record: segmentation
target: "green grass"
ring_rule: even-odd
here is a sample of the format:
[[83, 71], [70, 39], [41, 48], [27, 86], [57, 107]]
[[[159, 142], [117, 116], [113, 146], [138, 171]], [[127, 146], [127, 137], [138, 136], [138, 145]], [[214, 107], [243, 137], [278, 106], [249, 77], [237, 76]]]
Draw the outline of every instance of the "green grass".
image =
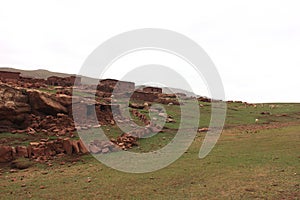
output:
[[53, 89], [51, 89], [39, 88], [38, 90], [42, 92], [53, 94], [56, 94], [57, 90]]
[[[269, 104], [265, 104], [263, 108], [258, 104], [256, 108], [247, 106], [247, 107], [240, 103], [229, 103], [228, 106], [226, 120], [224, 129], [228, 129], [233, 128], [237, 126], [243, 126], [254, 125], [258, 127], [259, 130], [262, 125], [277, 122], [283, 123], [288, 122], [299, 122], [300, 114], [300, 104], [274, 104], [279, 106], [271, 110], [269, 107]], [[171, 141], [174, 137], [181, 122], [180, 107], [175, 105], [168, 106], [164, 105], [167, 113], [175, 119], [176, 123], [165, 123], [164, 127], [163, 132], [146, 139], [141, 139], [138, 141], [139, 147], [134, 147], [132, 151], [136, 151], [147, 152], [158, 149], [163, 147]], [[211, 108], [210, 103], [200, 102], [199, 104], [205, 105], [200, 109], [200, 116], [199, 126], [200, 128], [209, 126], [210, 116], [211, 118], [210, 111]], [[101, 128], [109, 138], [115, 138], [119, 136], [123, 132], [116, 126], [106, 126]], [[133, 121], [140, 126], [145, 126], [142, 122], [131, 114]], [[86, 135], [91, 134], [91, 136], [95, 137], [94, 132], [98, 133], [98, 129], [93, 129], [86, 131]], [[260, 112], [270, 112], [270, 115], [261, 115]], [[251, 132], [251, 128], [244, 128], [244, 132]], [[142, 110], [138, 110], [142, 113], [148, 115], [148, 111]], [[194, 118], [191, 118], [187, 121], [193, 122]], [[277, 116], [277, 115], [287, 114], [287, 116]], [[260, 119], [256, 124], [255, 119]], [[187, 128], [190, 124], [189, 122]]]
[[[178, 160], [169, 166], [161, 170], [145, 174], [130, 174], [116, 171], [101, 164], [89, 155], [82, 157], [82, 161], [76, 163], [63, 165], [56, 164], [52, 167], [44, 166], [41, 171], [41, 166], [36, 166], [14, 173], [3, 172], [0, 181], [1, 192], [0, 196], [6, 199], [25, 199], [29, 198], [36, 199], [46, 198], [57, 199], [164, 199], [275, 199], [299, 197], [300, 191], [299, 185], [300, 175], [300, 149], [299, 145], [300, 139], [299, 131], [300, 125], [285, 128], [264, 130], [254, 134], [245, 134], [237, 129], [226, 130], [210, 155], [203, 159], [198, 159], [198, 151], [204, 136], [200, 134], [187, 152]], [[45, 186], [45, 189], [40, 189], [40, 186]], [[91, 182], [87, 181], [90, 176]], [[22, 187], [22, 183], [27, 186]]]
[[39, 139], [43, 139], [50, 138], [48, 139], [53, 140], [57, 139], [57, 136], [49, 136], [44, 134], [46, 133], [37, 133], [34, 135], [29, 135], [25, 133], [20, 133], [22, 134], [16, 133], [15, 134], [9, 133], [0, 133], [0, 144], [12, 146], [20, 146], [25, 145], [25, 146], [29, 145], [30, 142], [37, 142], [41, 140]]
[[[234, 125], [253, 124], [255, 123], [255, 119], [259, 119], [259, 124], [265, 123], [276, 122], [283, 122], [296, 121], [300, 119], [300, 104], [285, 104], [281, 103], [275, 104], [263, 104], [263, 108], [261, 104], [257, 104], [256, 108], [249, 106], [245, 107], [243, 104], [235, 103], [231, 103], [233, 104], [228, 104], [228, 107], [226, 119], [226, 125], [229, 126]], [[269, 115], [265, 115], [259, 114], [263, 112], [268, 112], [271, 114]], [[278, 107], [271, 109], [269, 106], [271, 105], [275, 105]], [[284, 114], [285, 114], [288, 116], [277, 116]]]
[[[46, 164], [36, 164], [30, 168], [13, 173], [9, 173], [9, 166], [3, 165], [0, 177], [0, 199], [284, 199], [299, 199], [300, 193], [300, 133], [300, 104], [275, 104], [276, 108], [270, 109], [269, 104], [259, 105], [250, 107], [240, 103], [229, 103], [227, 113], [225, 128], [215, 147], [208, 156], [199, 160], [198, 155], [205, 133], [199, 133], [186, 153], [179, 159], [167, 167], [155, 172], [143, 174], [130, 174], [117, 171], [100, 163], [90, 155], [79, 157], [67, 157], [49, 161], [54, 164], [51, 168]], [[169, 143], [176, 133], [180, 123], [180, 110], [178, 106], [164, 106], [168, 114], [175, 118], [176, 123], [166, 123], [163, 131], [150, 138], [138, 140], [139, 147], [135, 147], [131, 151], [143, 153], [159, 149]], [[198, 102], [204, 106], [200, 107], [201, 119], [198, 127], [207, 127], [210, 119], [210, 103]], [[101, 126], [108, 138], [120, 136], [121, 132], [117, 126]], [[23, 138], [22, 134], [0, 134], [0, 139], [10, 137], [16, 140]], [[97, 129], [91, 129], [86, 132], [90, 139], [97, 135]], [[265, 125], [279, 124], [271, 128], [265, 128]], [[270, 112], [270, 115], [262, 115], [261, 112]], [[66, 165], [60, 165], [61, 161], [65, 161]], [[46, 189], [39, 189], [43, 185]], [[194, 119], [188, 119], [192, 123]], [[133, 119], [138, 123], [138, 119]], [[256, 123], [255, 119], [260, 119]]]
[[84, 97], [95, 98], [95, 94], [93, 94], [86, 92], [82, 91], [74, 90], [72, 94], [75, 96], [76, 96]]

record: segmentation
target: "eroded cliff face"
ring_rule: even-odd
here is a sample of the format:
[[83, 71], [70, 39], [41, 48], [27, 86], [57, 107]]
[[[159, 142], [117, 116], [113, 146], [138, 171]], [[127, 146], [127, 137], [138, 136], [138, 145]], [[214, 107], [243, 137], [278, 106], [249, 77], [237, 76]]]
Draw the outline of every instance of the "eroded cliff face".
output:
[[91, 114], [88, 110], [94, 110], [100, 124], [109, 124], [114, 120], [111, 111], [111, 105], [107, 104], [102, 104], [93, 100], [80, 97], [64, 95], [65, 94], [51, 94], [35, 90], [15, 87], [2, 84], [0, 86], [0, 132], [10, 132], [14, 130], [22, 130], [31, 129], [26, 132], [53, 131], [59, 133], [59, 135], [63, 135], [68, 132], [71, 132], [75, 130], [72, 114], [72, 106], [80, 108], [80, 119], [76, 119], [76, 123], [79, 121], [81, 126], [92, 126], [96, 124], [90, 124], [90, 121], [96, 121], [88, 119], [94, 115], [88, 116]]
[[19, 128], [26, 128], [27, 124], [25, 122], [29, 115], [31, 111], [31, 107], [29, 103], [29, 100], [28, 95], [25, 89], [19, 89], [15, 88], [5, 85], [0, 85], [0, 132], [7, 131], [11, 131], [12, 129]]
[[59, 96], [54, 97], [53, 95], [52, 95], [34, 90], [32, 91], [28, 91], [28, 97], [29, 101], [28, 103], [30, 104], [32, 111], [32, 113], [37, 114], [56, 115], [59, 113], [62, 113], [67, 114], [68, 112], [67, 108], [59, 102], [60, 98]]
[[[16, 129], [22, 129], [27, 128], [30, 124], [31, 114], [41, 116], [50, 115], [55, 116], [59, 113], [68, 114], [68, 110], [66, 106], [61, 103], [59, 96], [52, 95], [35, 90], [30, 90], [15, 88], [10, 86], [4, 85], [0, 85], [0, 132], [9, 131]], [[71, 100], [67, 103], [71, 104]], [[63, 98], [61, 102], [65, 101]]]

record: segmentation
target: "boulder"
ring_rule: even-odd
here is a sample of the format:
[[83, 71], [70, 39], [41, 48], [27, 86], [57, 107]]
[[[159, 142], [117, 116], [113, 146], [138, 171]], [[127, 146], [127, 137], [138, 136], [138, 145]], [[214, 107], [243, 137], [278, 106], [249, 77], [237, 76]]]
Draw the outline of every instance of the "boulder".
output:
[[89, 152], [88, 150], [82, 141], [83, 140], [79, 140], [78, 145], [81, 153], [85, 154]]
[[145, 108], [145, 104], [129, 103], [129, 107], [136, 109], [144, 109]]
[[63, 148], [67, 155], [72, 155], [72, 140], [71, 142], [70, 138], [67, 138], [63, 139]]
[[13, 160], [13, 158], [12, 147], [8, 146], [0, 146], [0, 163], [9, 162]]
[[101, 148], [93, 144], [90, 144], [89, 147], [89, 151], [94, 154], [100, 153], [101, 152]]
[[40, 113], [48, 115], [55, 115], [58, 113], [67, 113], [68, 111], [66, 107], [64, 106], [51, 95], [46, 93], [41, 92], [34, 90], [32, 91], [28, 91], [29, 97], [29, 102], [34, 113]]
[[24, 124], [24, 122], [28, 116], [31, 110], [31, 108], [29, 104], [28, 103], [28, 97], [26, 92], [27, 91], [22, 89], [18, 89], [5, 85], [0, 85], [0, 132], [6, 132], [11, 131], [15, 129], [23, 129], [27, 127]]
[[33, 156], [37, 157], [46, 155], [45, 154], [45, 148], [39, 147], [32, 147], [31, 150], [31, 154], [32, 152]]
[[73, 149], [76, 154], [79, 154], [80, 152], [79, 143], [78, 145], [79, 142], [74, 140], [73, 142], [72, 140], [72, 145]]
[[29, 157], [27, 147], [25, 146], [18, 146], [17, 145], [16, 150], [17, 157], [23, 157], [28, 158]]

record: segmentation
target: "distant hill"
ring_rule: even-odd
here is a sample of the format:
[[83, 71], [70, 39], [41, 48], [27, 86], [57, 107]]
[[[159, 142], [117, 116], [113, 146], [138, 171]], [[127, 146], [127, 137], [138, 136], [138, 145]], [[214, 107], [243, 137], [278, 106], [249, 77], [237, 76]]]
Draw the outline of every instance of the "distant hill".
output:
[[[39, 78], [46, 79], [51, 76], [66, 77], [74, 75], [75, 77], [75, 74], [70, 74], [57, 72], [53, 72], [46, 70], [42, 69], [34, 70], [24, 70], [12, 68], [1, 68], [0, 66], [0, 71], [1, 71], [20, 72], [23, 77]], [[96, 79], [91, 78], [83, 76], [77, 76], [82, 78], [81, 82], [84, 84], [88, 84], [95, 83]]]
[[19, 72], [22, 74], [20, 75], [24, 77], [41, 78], [45, 79], [51, 76], [56, 76], [65, 77], [73, 75], [74, 74], [68, 74], [56, 72], [52, 72], [47, 70], [42, 69], [34, 70], [25, 70], [10, 68], [0, 68], [1, 71]]
[[170, 88], [172, 87], [168, 88], [164, 87], [161, 89], [163, 89], [163, 93], [169, 93], [169, 89], [170, 90], [175, 93], [182, 93], [186, 95], [186, 96], [193, 97], [198, 97], [200, 96], [190, 91], [184, 90], [185, 89], [174, 88]]
[[[163, 93], [180, 93], [184, 94], [189, 97], [200, 97], [200, 96], [190, 91], [182, 89], [169, 87], [162, 87]], [[140, 89], [144, 87], [148, 87], [145, 85], [138, 85], [137, 84], [136, 89]]]
[[[74, 75], [75, 77], [75, 74], [70, 74], [57, 72], [53, 72], [46, 70], [42, 69], [34, 70], [24, 70], [12, 68], [1, 68], [0, 66], [0, 71], [20, 72], [23, 77], [39, 78], [46, 79], [51, 76], [66, 77]], [[163, 89], [163, 93], [169, 93], [169, 89], [170, 89], [175, 93], [182, 93], [187, 95], [188, 96], [192, 96], [197, 97], [200, 95], [197, 95], [192, 92], [186, 90], [175, 88], [161, 88]], [[77, 77], [81, 77], [82, 80], [80, 81], [84, 84], [94, 84], [98, 82], [97, 79], [92, 78], [80, 75], [80, 76]], [[136, 86], [136, 88], [142, 87], [140, 86]], [[144, 87], [146, 86], [141, 86]]]

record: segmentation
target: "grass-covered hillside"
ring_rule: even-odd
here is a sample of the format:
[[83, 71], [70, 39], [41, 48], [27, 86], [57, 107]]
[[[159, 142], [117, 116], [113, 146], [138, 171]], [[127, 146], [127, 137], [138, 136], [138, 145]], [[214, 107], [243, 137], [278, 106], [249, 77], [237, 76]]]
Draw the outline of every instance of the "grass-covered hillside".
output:
[[[61, 158], [41, 164], [21, 160], [20, 162], [30, 162], [30, 168], [10, 172], [10, 165], [1, 165], [0, 177], [1, 199], [143, 199], [299, 199], [300, 193], [300, 133], [300, 104], [267, 104], [247, 105], [240, 103], [228, 103], [227, 117], [224, 130], [218, 142], [210, 154], [202, 160], [198, 158], [199, 150], [206, 132], [199, 133], [186, 153], [179, 159], [166, 168], [154, 172], [143, 174], [133, 174], [120, 172], [105, 166], [89, 155], [78, 157], [69, 157]], [[147, 152], [161, 148], [173, 138], [180, 122], [180, 111], [179, 106], [172, 105], [165, 107], [169, 115], [173, 117], [176, 123], [167, 123], [162, 132], [150, 138], [138, 140], [139, 146], [131, 150], [137, 152]], [[201, 118], [199, 127], [207, 127], [210, 116], [210, 103], [198, 102], [201, 110]], [[8, 140], [8, 142], [26, 143], [27, 139], [32, 140], [31, 136], [5, 133], [1, 135], [0, 140]], [[116, 137], [122, 132], [114, 125], [101, 127], [109, 137]], [[147, 114], [145, 110], [140, 111]]]

